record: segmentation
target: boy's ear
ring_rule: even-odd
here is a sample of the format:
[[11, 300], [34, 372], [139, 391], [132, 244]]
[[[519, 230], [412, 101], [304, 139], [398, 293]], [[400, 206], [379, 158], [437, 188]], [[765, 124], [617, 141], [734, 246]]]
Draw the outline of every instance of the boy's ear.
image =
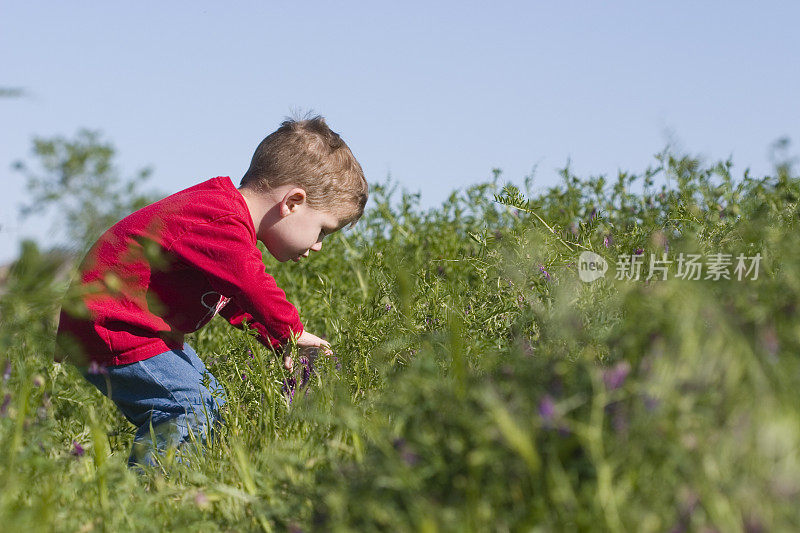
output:
[[287, 216], [292, 212], [294, 212], [296, 208], [304, 204], [306, 200], [306, 193], [304, 189], [296, 187], [286, 192], [281, 202], [280, 208], [281, 216]]

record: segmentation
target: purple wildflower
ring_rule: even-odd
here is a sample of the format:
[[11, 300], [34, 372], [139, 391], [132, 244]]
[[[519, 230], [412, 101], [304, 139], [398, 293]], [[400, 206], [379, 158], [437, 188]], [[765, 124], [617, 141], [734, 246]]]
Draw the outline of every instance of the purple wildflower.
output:
[[73, 449], [71, 453], [73, 456], [80, 457], [84, 455], [85, 451], [81, 444], [76, 441], [73, 441]]
[[613, 244], [613, 240], [612, 236], [609, 234], [604, 236], [603, 243], [606, 248], [608, 248]]
[[246, 373], [242, 373], [241, 376], [241, 378], [244, 382], [247, 378], [247, 377]]
[[392, 305], [390, 304], [386, 304], [385, 307], [385, 309], [387, 312], [391, 310], [392, 309]]
[[539, 403], [538, 410], [540, 416], [545, 423], [545, 425], [549, 425], [553, 421], [555, 417], [556, 409], [555, 403], [553, 399], [550, 395], [546, 395], [542, 397]]
[[649, 395], [645, 394], [643, 398], [643, 402], [647, 410], [652, 412], [657, 409], [660, 403], [659, 400]]
[[107, 375], [108, 372], [105, 366], [96, 362], [97, 361], [92, 361], [88, 368], [88, 373], [94, 375]]
[[337, 356], [333, 355], [332, 357], [335, 363], [335, 369], [338, 370], [336, 371], [341, 370], [342, 366]]
[[663, 247], [665, 252], [669, 253], [669, 245], [667, 237], [663, 231], [660, 230], [653, 233], [652, 238], [652, 243], [656, 248]]
[[612, 427], [617, 434], [623, 434], [627, 433], [628, 427], [628, 418], [624, 406], [619, 402], [613, 402], [606, 406], [605, 411], [610, 418]]
[[751, 515], [746, 518], [744, 522], [744, 530], [748, 533], [761, 533], [767, 531], [767, 527], [763, 523], [757, 516], [753, 516]]
[[409, 450], [404, 450], [406, 451], [401, 452], [401, 457], [405, 463], [409, 466], [415, 466], [419, 461], [419, 455]]
[[539, 265], [540, 270], [541, 272], [544, 276], [547, 281], [551, 281], [551, 277], [550, 275], [543, 265]]
[[308, 383], [313, 372], [313, 365], [308, 357], [302, 356], [298, 359], [301, 366], [299, 388], [304, 387]]
[[0, 405], [0, 416], [5, 416], [7, 412], [11, 399], [11, 397], [10, 393], [6, 393], [3, 402], [1, 407]]
[[636, 248], [634, 253], [636, 254], [634, 255], [642, 255], [644, 252], [645, 251], [641, 248]]
[[420, 458], [418, 454], [414, 453], [413, 449], [409, 446], [404, 438], [400, 437], [393, 440], [393, 447], [397, 450], [402, 460], [409, 466], [414, 466], [419, 462]]
[[296, 381], [294, 377], [290, 376], [284, 380], [282, 387], [282, 392], [287, 398], [290, 404], [291, 404], [295, 393]]
[[620, 361], [613, 367], [604, 371], [603, 374], [603, 380], [607, 389], [612, 390], [620, 388], [624, 383], [631, 369], [630, 364], [626, 361]]
[[532, 343], [530, 339], [526, 338], [524, 338], [522, 342], [522, 346], [523, 354], [526, 356], [530, 357], [534, 355], [534, 348]]
[[612, 425], [616, 433], [626, 433], [628, 428], [628, 420], [624, 413], [622, 409], [616, 409], [612, 419]]
[[780, 351], [780, 343], [775, 328], [770, 326], [761, 331], [760, 339], [761, 345], [766, 351], [769, 356], [774, 357]]
[[597, 209], [595, 208], [593, 208], [590, 214], [589, 218], [589, 222], [591, 222], [596, 217], [597, 213]]
[[[682, 533], [691, 530], [690, 526], [692, 521], [692, 516], [696, 508], [700, 502], [700, 498], [693, 490], [689, 489], [688, 491], [685, 490], [678, 507], [678, 522], [670, 531], [670, 533]], [[749, 531], [747, 528], [745, 531]]]
[[194, 501], [197, 506], [201, 508], [206, 508], [210, 504], [208, 497], [202, 491], [198, 491], [194, 498]]

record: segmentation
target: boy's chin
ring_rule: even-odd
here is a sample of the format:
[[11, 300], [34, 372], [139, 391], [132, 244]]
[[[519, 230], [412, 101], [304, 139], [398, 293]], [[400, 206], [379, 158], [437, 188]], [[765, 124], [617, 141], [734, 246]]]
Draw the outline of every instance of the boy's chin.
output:
[[278, 262], [283, 263], [288, 261], [299, 262], [305, 256], [299, 255], [290, 255], [286, 253], [281, 253], [278, 251], [274, 252], [267, 247], [267, 250], [273, 258], [277, 260]]
[[277, 251], [271, 250], [265, 243], [265, 246], [270, 255], [276, 260], [281, 263], [286, 262], [290, 260], [297, 262], [298, 259], [291, 256], [282, 254]]

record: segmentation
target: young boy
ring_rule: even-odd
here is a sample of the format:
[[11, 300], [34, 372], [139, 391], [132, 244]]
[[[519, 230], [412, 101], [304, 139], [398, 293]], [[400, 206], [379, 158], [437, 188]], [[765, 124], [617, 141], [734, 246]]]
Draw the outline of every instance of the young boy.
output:
[[[172, 195], [126, 217], [101, 236], [80, 266], [80, 276], [71, 288], [61, 313], [57, 339], [56, 361], [72, 361], [92, 384], [114, 401], [126, 418], [138, 427], [128, 464], [155, 464], [153, 453], [195, 438], [200, 443], [213, 434], [214, 425], [220, 422], [219, 407], [224, 404], [224, 391], [184, 339], [185, 334], [198, 330], [218, 313], [235, 326], [254, 328], [261, 342], [281, 353], [293, 335], [300, 348], [319, 348], [329, 353], [329, 343], [305, 330], [296, 310], [265, 269], [256, 241], [260, 240], [278, 261], [298, 261], [321, 248], [324, 237], [361, 218], [369, 191], [362, 169], [343, 140], [328, 127], [321, 116], [307, 120], [288, 120], [260, 143], [238, 190], [228, 177], [217, 177]], [[285, 365], [291, 369], [291, 360], [285, 357]]]

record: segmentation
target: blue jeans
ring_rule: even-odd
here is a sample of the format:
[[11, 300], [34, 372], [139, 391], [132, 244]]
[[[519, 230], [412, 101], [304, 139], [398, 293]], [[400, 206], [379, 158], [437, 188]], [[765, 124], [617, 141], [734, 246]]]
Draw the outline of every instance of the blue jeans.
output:
[[154, 452], [162, 455], [168, 447], [179, 449], [188, 443], [203, 445], [213, 438], [215, 430], [223, 421], [219, 411], [226, 401], [224, 390], [189, 345], [185, 343], [181, 349], [171, 350], [139, 362], [103, 368], [92, 374], [88, 368], [79, 368], [85, 378], [114, 402], [129, 421], [138, 427], [128, 462], [128, 466], [143, 465], [156, 466]]

